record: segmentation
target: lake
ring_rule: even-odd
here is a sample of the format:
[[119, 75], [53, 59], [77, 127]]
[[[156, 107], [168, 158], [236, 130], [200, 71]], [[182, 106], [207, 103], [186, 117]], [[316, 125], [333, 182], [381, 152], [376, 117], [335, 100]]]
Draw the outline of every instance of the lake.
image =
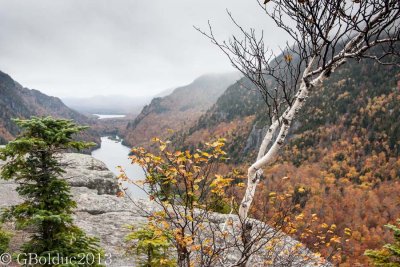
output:
[[[116, 166], [121, 166], [125, 171], [128, 177], [132, 180], [141, 180], [145, 178], [144, 172], [140, 166], [131, 164], [131, 160], [127, 157], [131, 149], [125, 146], [119, 141], [112, 140], [107, 137], [101, 137], [101, 147], [93, 151], [92, 154], [93, 157], [100, 160], [105, 163], [108, 168], [117, 175], [120, 174]], [[148, 196], [140, 189], [136, 186], [132, 184], [124, 184], [124, 186], [128, 188], [128, 194], [133, 198], [148, 198]]]
[[92, 114], [98, 117], [98, 119], [102, 119], [117, 118], [123, 118], [127, 116], [125, 115], [116, 115], [100, 114]]

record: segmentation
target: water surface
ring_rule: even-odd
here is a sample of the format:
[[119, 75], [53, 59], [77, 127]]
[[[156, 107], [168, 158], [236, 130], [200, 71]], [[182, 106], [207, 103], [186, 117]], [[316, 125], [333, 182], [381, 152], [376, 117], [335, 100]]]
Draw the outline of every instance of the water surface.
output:
[[98, 119], [102, 119], [117, 118], [122, 118], [126, 117], [126, 115], [116, 114], [92, 114], [98, 117]]
[[[117, 175], [121, 174], [120, 173], [116, 166], [121, 166], [125, 171], [128, 177], [132, 180], [140, 180], [144, 179], [144, 173], [141, 167], [137, 165], [132, 165], [130, 160], [128, 156], [130, 149], [122, 144], [120, 141], [112, 140], [108, 137], [101, 137], [101, 147], [93, 151], [92, 154], [93, 157], [100, 160], [105, 163], [108, 168]], [[136, 186], [131, 184], [127, 186], [129, 195], [134, 198], [147, 198], [147, 195], [140, 189]]]

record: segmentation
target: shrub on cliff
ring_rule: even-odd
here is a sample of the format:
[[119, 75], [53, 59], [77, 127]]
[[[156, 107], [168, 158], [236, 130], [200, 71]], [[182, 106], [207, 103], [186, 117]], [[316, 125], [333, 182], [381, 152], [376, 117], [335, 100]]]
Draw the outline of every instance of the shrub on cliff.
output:
[[172, 245], [171, 241], [172, 234], [167, 231], [161, 231], [159, 227], [155, 221], [151, 218], [149, 218], [149, 222], [141, 228], [136, 228], [132, 226], [128, 227], [133, 231], [127, 235], [126, 240], [129, 245], [127, 253], [131, 254], [133, 252], [139, 256], [137, 262], [139, 267], [151, 267], [155, 266], [160, 267], [175, 267], [176, 263], [168, 250]]
[[71, 259], [77, 259], [67, 266], [78, 266], [77, 261], [85, 255], [84, 264], [79, 264], [79, 266], [98, 266], [103, 254], [96, 238], [89, 237], [79, 228], [73, 224], [72, 214], [76, 204], [72, 199], [68, 183], [59, 177], [64, 171], [59, 159], [62, 152], [72, 149], [80, 150], [90, 148], [93, 144], [73, 140], [74, 135], [87, 128], [77, 125], [70, 120], [54, 119], [50, 117], [43, 118], [33, 117], [28, 120], [14, 120], [23, 132], [13, 141], [8, 143], [6, 147], [0, 150], [0, 158], [7, 161], [1, 170], [1, 178], [6, 179], [13, 179], [19, 184], [17, 191], [24, 200], [21, 204], [13, 206], [3, 213], [4, 219], [15, 219], [17, 227], [21, 229], [28, 229], [33, 232], [29, 241], [24, 244], [21, 249], [23, 253], [34, 253], [40, 257], [55, 259], [61, 257]]
[[365, 255], [369, 257], [372, 261], [375, 266], [379, 266], [392, 267], [400, 266], [400, 227], [399, 229], [400, 222], [400, 218], [398, 221], [398, 225], [387, 225], [385, 226], [394, 232], [394, 242], [390, 244], [386, 244], [382, 249], [378, 250], [366, 250]]
[[7, 251], [10, 240], [11, 234], [7, 232], [2, 229], [0, 224], [0, 255], [6, 252]]

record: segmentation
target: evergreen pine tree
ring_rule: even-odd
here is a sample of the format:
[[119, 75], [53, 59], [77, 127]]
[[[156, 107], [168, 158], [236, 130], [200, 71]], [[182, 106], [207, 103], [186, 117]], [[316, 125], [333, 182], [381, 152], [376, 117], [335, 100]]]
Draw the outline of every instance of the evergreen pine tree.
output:
[[3, 213], [4, 218], [9, 219], [14, 218], [18, 228], [28, 230], [34, 233], [28, 242], [23, 245], [21, 251], [27, 253], [33, 253], [54, 259], [58, 257], [81, 258], [85, 255], [84, 265], [75, 263], [64, 266], [100, 266], [99, 261], [104, 256], [96, 238], [89, 237], [79, 228], [73, 224], [72, 213], [77, 204], [73, 201], [70, 191], [70, 187], [66, 181], [60, 177], [64, 171], [59, 159], [62, 153], [71, 149], [82, 150], [90, 147], [94, 144], [73, 140], [74, 135], [82, 131], [88, 127], [75, 125], [71, 120], [56, 119], [49, 117], [43, 118], [33, 117], [28, 120], [14, 120], [23, 132], [13, 141], [8, 143], [5, 148], [0, 149], [0, 158], [7, 161], [1, 170], [0, 176], [4, 179], [14, 179], [19, 185], [16, 191], [25, 199], [23, 203], [12, 207]]
[[[385, 226], [394, 232], [394, 242], [391, 244], [386, 244], [382, 249], [378, 250], [367, 250], [364, 254], [371, 259], [375, 266], [388, 267], [400, 267], [400, 230], [399, 226], [389, 224]], [[398, 220], [398, 224], [400, 225], [400, 220]]]

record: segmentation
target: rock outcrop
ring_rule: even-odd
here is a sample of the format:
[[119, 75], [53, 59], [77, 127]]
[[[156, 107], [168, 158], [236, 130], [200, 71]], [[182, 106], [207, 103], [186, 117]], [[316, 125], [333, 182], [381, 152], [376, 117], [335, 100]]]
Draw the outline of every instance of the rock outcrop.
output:
[[[135, 266], [135, 256], [125, 254], [125, 244], [124, 239], [128, 232], [127, 225], [133, 225], [138, 226], [147, 222], [147, 214], [151, 213], [157, 209], [157, 206], [146, 200], [142, 199], [131, 199], [127, 197], [117, 197], [116, 194], [119, 189], [116, 177], [112, 172], [107, 169], [104, 163], [87, 155], [71, 153], [62, 155], [61, 161], [65, 166], [65, 171], [64, 178], [71, 184], [71, 191], [77, 204], [77, 208], [74, 215], [75, 223], [90, 235], [99, 237], [103, 248], [107, 254], [112, 256], [112, 263], [106, 266], [119, 267]], [[17, 204], [22, 201], [15, 190], [18, 185], [12, 181], [8, 181], [0, 180], [0, 208], [5, 208]], [[28, 238], [29, 233], [15, 230], [11, 223], [5, 226], [14, 233], [10, 248], [10, 252], [18, 251], [19, 246]], [[226, 215], [214, 213], [209, 219], [212, 224], [220, 227], [227, 219]], [[283, 257], [288, 266], [292, 266], [298, 260], [295, 256], [277, 255], [277, 257]], [[287, 236], [283, 235], [286, 244], [290, 246], [295, 246], [299, 243]], [[229, 255], [233, 262], [237, 256], [233, 250]], [[259, 259], [264, 257], [262, 253], [253, 259]], [[0, 161], [0, 168], [5, 163]], [[317, 264], [311, 266], [321, 266], [323, 265]], [[304, 251], [309, 254], [307, 250]]]
[[[67, 179], [71, 186], [71, 191], [77, 204], [77, 208], [75, 214], [75, 223], [89, 234], [100, 238], [101, 244], [106, 253], [112, 254], [112, 263], [110, 266], [116, 267], [129, 266], [133, 266], [134, 259], [125, 256], [123, 239], [128, 232], [126, 226], [130, 224], [138, 225], [146, 221], [146, 210], [150, 211], [154, 208], [148, 201], [142, 200], [135, 200], [134, 204], [129, 198], [120, 198], [116, 196], [118, 189], [118, 184], [115, 176], [112, 172], [108, 170], [104, 163], [88, 155], [72, 153], [67, 153], [62, 158], [61, 162], [65, 164], [65, 168], [66, 172], [63, 178]], [[22, 201], [15, 190], [18, 185], [12, 181], [8, 181], [0, 180], [0, 209], [4, 208], [17, 204]], [[17, 250], [27, 236], [27, 234], [20, 231], [15, 231], [12, 225], [5, 225], [14, 232], [14, 236], [11, 242], [11, 250]], [[0, 161], [0, 168], [5, 163]]]

